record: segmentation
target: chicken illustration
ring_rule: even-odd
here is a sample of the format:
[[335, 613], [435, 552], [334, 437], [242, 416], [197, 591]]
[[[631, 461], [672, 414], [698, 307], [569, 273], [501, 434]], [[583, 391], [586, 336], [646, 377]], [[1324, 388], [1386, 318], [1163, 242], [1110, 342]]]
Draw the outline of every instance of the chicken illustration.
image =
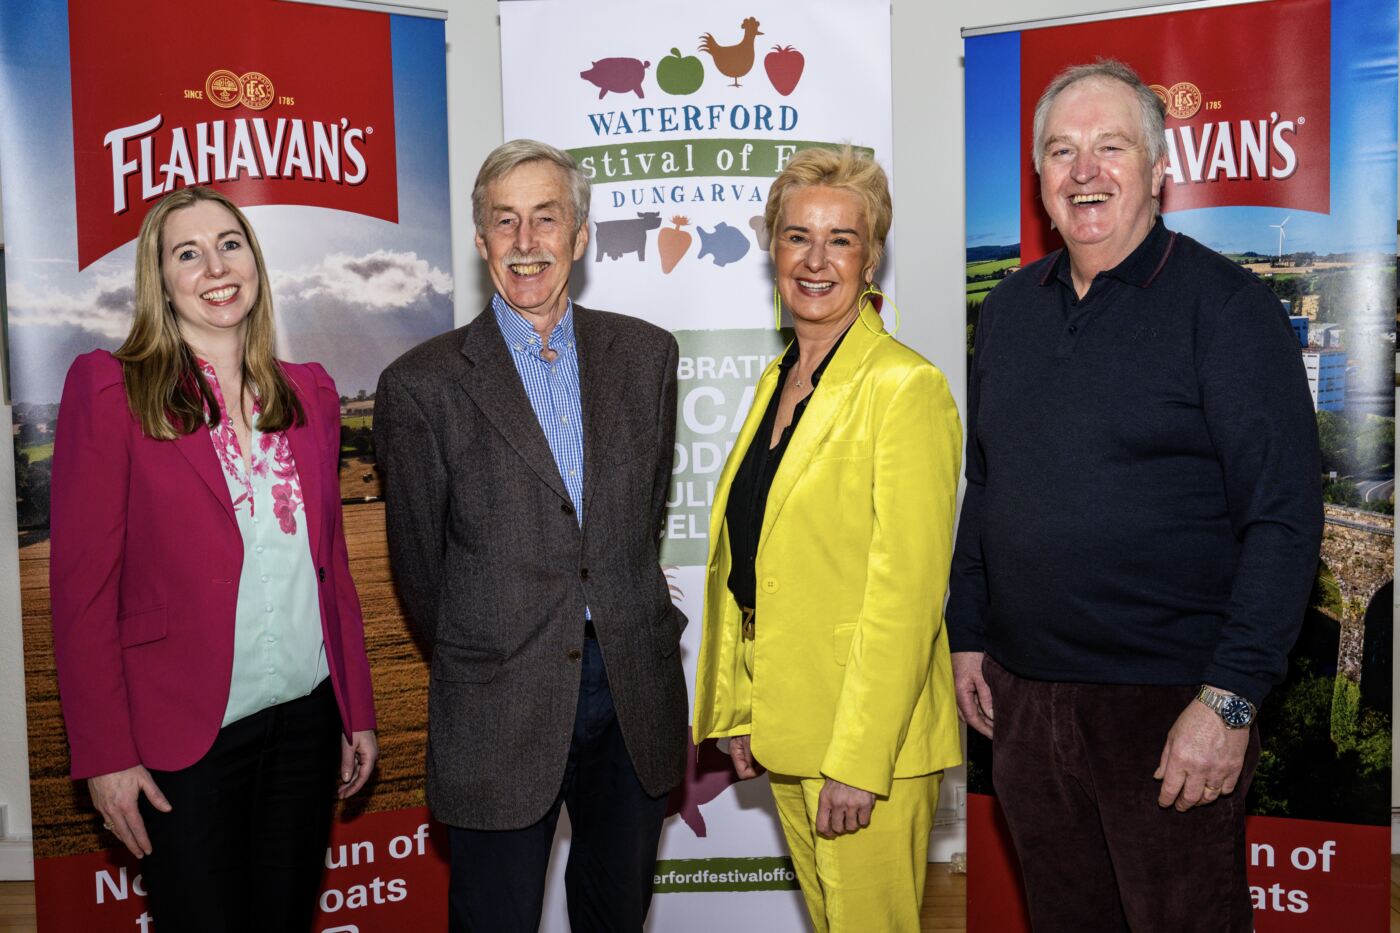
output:
[[726, 46], [718, 44], [711, 33], [702, 35], [699, 49], [708, 53], [712, 56], [716, 68], [723, 74], [734, 79], [733, 86], [739, 87], [739, 78], [749, 73], [755, 63], [755, 37], [764, 35], [759, 29], [759, 22], [753, 17], [747, 17], [741, 24], [744, 34], [742, 39], [737, 44]]

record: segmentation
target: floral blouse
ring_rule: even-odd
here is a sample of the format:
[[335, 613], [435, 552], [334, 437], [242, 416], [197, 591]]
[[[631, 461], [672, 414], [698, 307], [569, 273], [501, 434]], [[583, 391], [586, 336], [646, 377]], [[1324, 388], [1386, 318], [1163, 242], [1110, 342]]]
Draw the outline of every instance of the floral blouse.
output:
[[221, 466], [245, 548], [235, 613], [233, 668], [224, 725], [283, 702], [305, 696], [329, 675], [322, 633], [317, 573], [311, 553], [302, 487], [286, 432], [262, 432], [256, 427], [261, 406], [255, 395], [250, 437], [252, 457], [246, 462], [213, 366], [200, 359], [201, 369], [221, 410], [220, 422], [209, 430], [215, 453]]

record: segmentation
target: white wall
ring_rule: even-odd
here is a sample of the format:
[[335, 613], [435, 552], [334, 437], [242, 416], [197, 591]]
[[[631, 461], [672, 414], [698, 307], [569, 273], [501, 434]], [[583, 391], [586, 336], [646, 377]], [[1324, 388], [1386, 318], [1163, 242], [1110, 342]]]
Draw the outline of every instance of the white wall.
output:
[[[893, 0], [894, 160], [898, 177], [895, 207], [900, 273], [892, 294], [903, 312], [901, 338], [944, 369], [961, 407], [965, 372], [963, 78], [960, 28], [1158, 5], [1147, 0], [945, 0]], [[469, 190], [482, 158], [502, 140], [499, 37], [496, 5], [486, 0], [404, 0], [399, 5], [444, 5], [449, 11], [446, 29], [453, 252], [457, 322], [466, 322], [482, 308], [489, 286], [474, 249]], [[24, 838], [29, 829], [14, 511], [10, 498], [0, 510], [0, 725], [0, 802], [9, 804], [10, 827]], [[0, 490], [14, 486], [8, 432], [0, 432]], [[959, 825], [940, 835], [939, 852], [962, 848]], [[21, 876], [4, 858], [6, 840], [0, 840], [0, 878]], [[951, 803], [961, 774], [948, 776], [944, 798]]]
[[[0, 805], [3, 809], [3, 823], [0, 827], [0, 880], [32, 879], [32, 840], [28, 778], [27, 734], [25, 716], [22, 639], [18, 569], [12, 436], [8, 426], [12, 423], [9, 405], [0, 405], [0, 490], [11, 491], [0, 498]], [[0, 248], [4, 243], [3, 225], [0, 220]]]

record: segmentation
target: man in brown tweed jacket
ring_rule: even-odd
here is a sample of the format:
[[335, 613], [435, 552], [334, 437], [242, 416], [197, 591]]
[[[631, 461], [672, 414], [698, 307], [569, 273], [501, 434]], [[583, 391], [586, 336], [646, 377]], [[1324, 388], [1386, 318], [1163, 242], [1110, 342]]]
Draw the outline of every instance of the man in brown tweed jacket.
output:
[[685, 620], [671, 600], [657, 554], [674, 449], [677, 344], [668, 332], [633, 318], [582, 308], [568, 298], [569, 269], [588, 246], [589, 185], [569, 155], [540, 143], [518, 139], [497, 149], [485, 161], [472, 192], [477, 244], [497, 291], [490, 305], [467, 326], [425, 342], [385, 369], [376, 394], [375, 443], [386, 486], [390, 556], [405, 608], [432, 650], [426, 794], [434, 816], [448, 825], [451, 844], [450, 917], [453, 931], [534, 931], [540, 922], [545, 874], [560, 808], [567, 807], [573, 831], [565, 884], [573, 930], [640, 930], [646, 916], [667, 792], [683, 777], [687, 700], [677, 642]]

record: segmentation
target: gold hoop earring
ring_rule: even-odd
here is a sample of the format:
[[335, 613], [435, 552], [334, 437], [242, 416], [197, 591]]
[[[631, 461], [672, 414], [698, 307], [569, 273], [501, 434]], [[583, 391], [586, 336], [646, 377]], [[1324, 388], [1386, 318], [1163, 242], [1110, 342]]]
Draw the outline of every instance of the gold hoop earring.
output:
[[[884, 331], [885, 336], [894, 336], [898, 331], [901, 325], [901, 319], [898, 307], [888, 296], [872, 283], [869, 283], [858, 299], [858, 304], [874, 304], [864, 300], [869, 296], [878, 296], [883, 307], [887, 303], [895, 312], [895, 325], [893, 331]], [[861, 314], [862, 323], [873, 333], [879, 336], [882, 332], [874, 330]]]
[[773, 289], [774, 327], [774, 331], [781, 331], [781, 298], [778, 286], [775, 279]]

